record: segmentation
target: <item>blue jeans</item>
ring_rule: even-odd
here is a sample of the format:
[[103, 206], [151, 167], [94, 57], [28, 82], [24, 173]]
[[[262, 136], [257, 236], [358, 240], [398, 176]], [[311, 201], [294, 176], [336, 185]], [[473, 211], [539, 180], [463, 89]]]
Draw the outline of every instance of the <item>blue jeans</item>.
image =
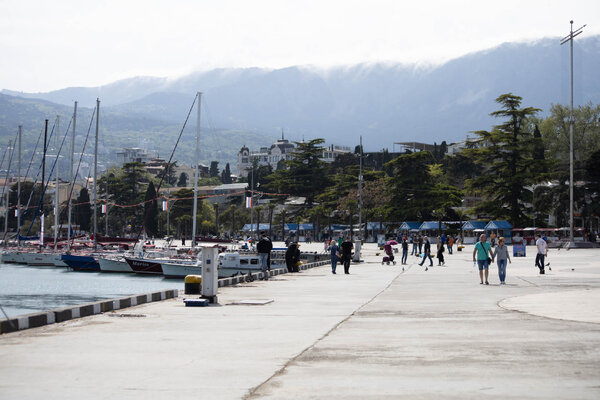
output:
[[404, 250], [403, 248], [402, 254], [401, 263], [404, 264], [406, 263], [408, 254], [408, 250]]
[[332, 272], [336, 272], [337, 263], [338, 259], [337, 255], [332, 255], [331, 258], [331, 262]]
[[412, 255], [416, 255], [418, 251], [418, 247], [417, 243], [413, 243], [411, 254]]
[[433, 266], [433, 262], [432, 257], [430, 253], [423, 255], [423, 261], [418, 265], [421, 265], [422, 266], [425, 262], [426, 259], [429, 258], [430, 264], [430, 266]]
[[263, 271], [267, 271], [268, 263], [268, 259], [269, 253], [258, 253], [260, 260], [261, 266], [261, 270]]
[[506, 273], [507, 259], [498, 259], [497, 262], [499, 276], [500, 282], [504, 282], [505, 281]]

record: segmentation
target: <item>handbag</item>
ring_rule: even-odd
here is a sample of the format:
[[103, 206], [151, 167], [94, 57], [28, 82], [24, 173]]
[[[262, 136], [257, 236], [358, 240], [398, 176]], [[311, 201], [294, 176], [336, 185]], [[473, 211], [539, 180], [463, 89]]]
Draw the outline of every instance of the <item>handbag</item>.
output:
[[488, 264], [489, 264], [493, 261], [492, 260], [489, 256], [487, 259]]

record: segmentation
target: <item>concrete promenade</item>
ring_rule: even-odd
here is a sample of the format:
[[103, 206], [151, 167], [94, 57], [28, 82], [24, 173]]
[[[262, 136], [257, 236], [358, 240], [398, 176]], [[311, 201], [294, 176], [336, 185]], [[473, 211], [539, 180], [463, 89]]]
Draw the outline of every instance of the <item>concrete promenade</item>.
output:
[[[220, 289], [218, 306], [199, 308], [184, 307], [182, 297], [0, 336], [0, 399], [303, 399], [403, 399], [600, 399], [600, 249], [551, 250], [547, 275], [539, 276], [534, 266], [535, 248], [529, 245], [527, 257], [514, 259], [507, 269], [507, 285], [499, 285], [495, 264], [490, 270], [490, 286], [481, 285], [472, 261], [472, 246], [451, 255], [445, 252], [446, 266], [424, 270], [411, 255], [404, 272], [401, 265], [383, 265], [374, 245], [363, 246], [363, 264], [352, 264], [350, 276], [338, 265], [338, 275], [332, 275], [328, 266]], [[303, 245], [301, 250], [322, 250], [322, 244]]]

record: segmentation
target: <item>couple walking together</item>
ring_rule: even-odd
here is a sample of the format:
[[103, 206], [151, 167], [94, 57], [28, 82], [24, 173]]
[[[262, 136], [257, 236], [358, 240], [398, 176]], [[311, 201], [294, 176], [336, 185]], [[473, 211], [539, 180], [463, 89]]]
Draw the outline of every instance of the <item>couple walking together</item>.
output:
[[478, 266], [480, 279], [480, 284], [484, 284], [484, 275], [485, 277], [485, 284], [489, 285], [488, 279], [489, 271], [489, 265], [496, 257], [500, 284], [505, 284], [507, 261], [511, 262], [507, 247], [503, 237], [498, 238], [498, 246], [493, 250], [491, 244], [486, 241], [486, 235], [481, 233], [480, 239], [475, 246], [473, 253], [473, 262], [476, 262]]

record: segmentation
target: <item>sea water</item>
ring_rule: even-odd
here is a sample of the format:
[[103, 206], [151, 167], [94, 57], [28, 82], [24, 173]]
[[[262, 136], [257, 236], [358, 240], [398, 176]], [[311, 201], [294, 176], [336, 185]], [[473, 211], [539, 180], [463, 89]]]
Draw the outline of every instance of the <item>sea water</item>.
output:
[[90, 302], [170, 289], [178, 289], [183, 290], [184, 286], [183, 280], [166, 279], [161, 276], [149, 276], [126, 273], [76, 272], [63, 267], [34, 267], [16, 264], [0, 264], [0, 320], [5, 319], [7, 314], [9, 318], [26, 314], [71, 306]]

